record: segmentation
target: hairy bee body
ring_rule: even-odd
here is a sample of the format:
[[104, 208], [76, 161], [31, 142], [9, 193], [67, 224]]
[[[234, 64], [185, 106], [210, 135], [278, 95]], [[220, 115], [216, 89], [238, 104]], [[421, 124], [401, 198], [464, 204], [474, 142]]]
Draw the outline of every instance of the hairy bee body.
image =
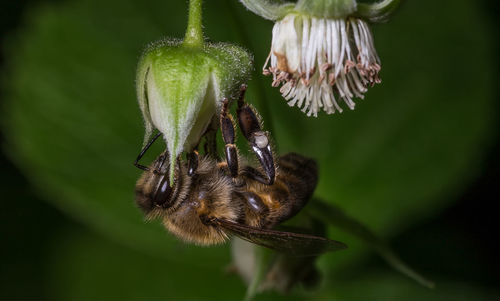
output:
[[149, 171], [145, 171], [136, 184], [136, 202], [149, 218], [161, 217], [165, 227], [176, 236], [185, 241], [201, 245], [210, 245], [224, 242], [230, 234], [225, 227], [220, 227], [213, 221], [227, 221], [232, 223], [260, 229], [269, 229], [293, 216], [304, 207], [314, 191], [317, 181], [317, 166], [315, 161], [294, 153], [279, 157], [276, 179], [272, 185], [265, 185], [255, 179], [254, 175], [260, 171], [248, 166], [241, 166], [237, 180], [232, 178], [226, 163], [217, 161], [209, 157], [201, 158], [195, 175], [188, 176], [186, 164], [177, 164], [174, 183], [170, 186], [168, 182], [168, 164], [164, 164], [164, 154], [157, 158]]

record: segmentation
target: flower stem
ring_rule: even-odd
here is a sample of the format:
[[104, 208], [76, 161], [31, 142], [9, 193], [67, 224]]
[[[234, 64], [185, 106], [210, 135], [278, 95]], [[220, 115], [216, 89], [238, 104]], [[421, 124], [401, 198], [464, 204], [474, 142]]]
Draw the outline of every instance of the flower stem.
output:
[[309, 213], [313, 216], [326, 224], [331, 225], [343, 231], [352, 235], [370, 246], [391, 266], [396, 270], [428, 288], [434, 288], [435, 284], [417, 273], [398, 257], [394, 251], [384, 241], [378, 237], [367, 227], [358, 221], [344, 213], [341, 208], [317, 198], [312, 200], [307, 207]]
[[189, 10], [188, 23], [183, 44], [184, 45], [192, 47], [202, 47], [204, 40], [203, 36], [202, 23], [202, 0], [189, 0]]
[[264, 278], [266, 269], [268, 263], [267, 259], [265, 255], [265, 250], [261, 247], [252, 245], [253, 250], [256, 260], [257, 266], [254, 274], [248, 286], [245, 296], [244, 301], [251, 301], [255, 296], [258, 292], [259, 286]]

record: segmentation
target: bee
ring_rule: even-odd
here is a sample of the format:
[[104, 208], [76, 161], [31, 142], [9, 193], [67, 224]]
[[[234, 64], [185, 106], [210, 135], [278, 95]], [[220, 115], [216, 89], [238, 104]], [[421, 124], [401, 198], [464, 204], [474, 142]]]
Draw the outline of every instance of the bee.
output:
[[291, 152], [278, 158], [275, 180], [270, 184], [266, 182], [265, 170], [256, 168], [246, 164], [241, 164], [236, 172], [224, 161], [219, 161], [208, 155], [200, 157], [196, 171], [189, 176], [189, 163], [177, 160], [174, 173], [174, 181], [170, 184], [168, 154], [164, 151], [143, 173], [136, 185], [136, 203], [148, 219], [160, 218], [166, 229], [181, 240], [199, 245], [211, 245], [223, 243], [232, 235], [262, 246], [294, 256], [314, 256], [324, 252], [345, 249], [346, 245], [340, 242], [313, 235], [275, 230], [276, 226], [294, 216], [306, 205], [316, 186], [318, 175], [316, 161]]

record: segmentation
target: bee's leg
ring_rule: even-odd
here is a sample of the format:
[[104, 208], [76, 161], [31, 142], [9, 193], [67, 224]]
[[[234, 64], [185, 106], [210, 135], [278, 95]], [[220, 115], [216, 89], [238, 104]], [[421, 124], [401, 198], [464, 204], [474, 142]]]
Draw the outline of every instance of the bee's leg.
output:
[[269, 140], [269, 133], [262, 131], [260, 119], [255, 109], [249, 105], [244, 100], [244, 96], [246, 89], [246, 85], [242, 85], [240, 99], [239, 97], [237, 112], [240, 128], [243, 134], [249, 143], [253, 152], [255, 153], [266, 175], [267, 179], [255, 179], [267, 185], [273, 185], [275, 178], [275, 169], [274, 160]]
[[133, 165], [140, 169], [145, 171], [149, 171], [149, 167], [139, 164], [140, 159], [143, 157], [146, 152], [162, 133], [161, 132], [157, 134], [156, 134], [141, 151], [136, 159]]
[[[152, 166], [153, 170], [153, 173], [157, 174], [161, 174], [162, 172], [163, 166], [167, 160], [168, 156], [168, 152], [166, 151], [160, 155], [155, 161], [154, 165]], [[149, 168], [148, 169], [149, 171]]]
[[219, 121], [217, 117], [218, 116], [214, 116], [210, 126], [207, 129], [203, 135], [205, 137], [204, 150], [205, 154], [213, 157], [214, 158], [218, 158], [217, 149], [217, 141], [216, 137], [217, 131], [219, 127]]
[[199, 154], [196, 148], [193, 151], [187, 154], [188, 162], [188, 176], [193, 176], [198, 168]]
[[269, 180], [258, 170], [250, 166], [246, 166], [242, 169], [241, 173], [244, 177], [249, 178], [256, 181], [261, 183], [268, 184]]
[[237, 149], [235, 144], [235, 130], [232, 116], [228, 111], [228, 107], [229, 103], [228, 99], [224, 99], [220, 117], [220, 126], [222, 134], [223, 139], [225, 144], [225, 153], [227, 165], [230, 172], [231, 177], [236, 178], [238, 175], [238, 160]]

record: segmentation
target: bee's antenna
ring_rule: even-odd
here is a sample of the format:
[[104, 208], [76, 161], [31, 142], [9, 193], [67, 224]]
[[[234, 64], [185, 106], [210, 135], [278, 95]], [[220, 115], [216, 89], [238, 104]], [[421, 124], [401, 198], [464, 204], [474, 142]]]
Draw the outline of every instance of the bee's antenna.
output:
[[162, 134], [160, 131], [159, 133], [155, 135], [141, 151], [137, 157], [133, 165], [140, 169], [145, 171], [149, 171], [150, 170], [149, 167], [139, 164], [139, 160], [143, 157], [146, 152], [157, 139], [157, 138], [161, 136]]

